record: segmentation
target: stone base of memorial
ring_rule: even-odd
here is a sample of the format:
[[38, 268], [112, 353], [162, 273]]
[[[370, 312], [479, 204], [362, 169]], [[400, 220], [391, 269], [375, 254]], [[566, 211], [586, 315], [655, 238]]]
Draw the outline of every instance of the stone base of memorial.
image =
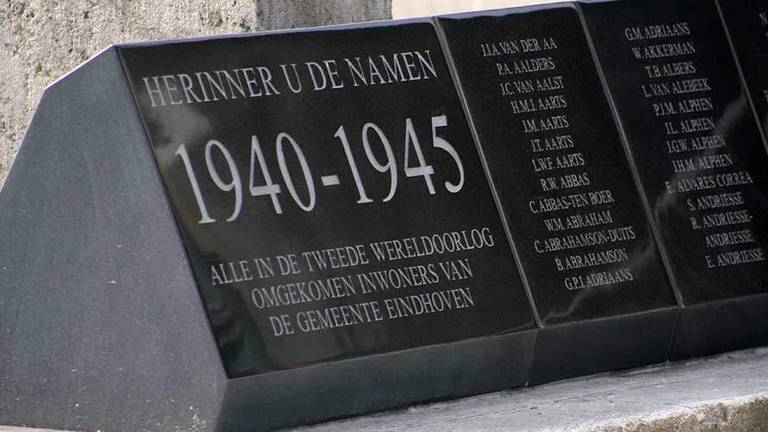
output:
[[681, 311], [677, 337], [670, 353], [670, 360], [679, 360], [748, 348], [768, 345], [768, 332], [766, 328], [765, 317], [768, 310], [768, 295], [755, 295], [746, 297], [735, 298], [684, 307]]
[[667, 360], [668, 356], [671, 336], [678, 322], [679, 311], [675, 309], [666, 309], [623, 316], [544, 327], [540, 331], [537, 341], [534, 365], [529, 384], [539, 384], [571, 377], [588, 375], [608, 371], [625, 369], [642, 365], [661, 363]]
[[[101, 430], [132, 432], [143, 430], [224, 431], [264, 430], [396, 407], [420, 401], [450, 398], [524, 385], [527, 380], [536, 338], [535, 326], [515, 324], [530, 320], [527, 301], [520, 290], [522, 313], [513, 317], [514, 308], [504, 307], [504, 314], [456, 312], [455, 326], [469, 333], [483, 327], [479, 334], [457, 337], [453, 334], [413, 341], [429, 330], [412, 323], [438, 318], [403, 316], [388, 328], [354, 340], [363, 344], [408, 341], [404, 348], [370, 349], [362, 354], [271, 367], [280, 356], [266, 349], [262, 357], [237, 357], [233, 352], [249, 315], [234, 316], [222, 303], [204, 303], [195, 271], [209, 269], [192, 264], [177, 217], [189, 213], [199, 220], [198, 207], [174, 207], [168, 196], [178, 192], [165, 187], [127, 78], [119, 48], [110, 48], [49, 87], [44, 95], [0, 196], [0, 348], [0, 424], [71, 430]], [[484, 280], [472, 299], [480, 307], [507, 304], [506, 296], [518, 282], [511, 257], [507, 266], [495, 261], [511, 255], [502, 233], [495, 248], [487, 244], [479, 263]], [[448, 97], [437, 108], [448, 109], [450, 127], [436, 126], [447, 142], [470, 136], [462, 116], [445, 63], [436, 63], [442, 80], [434, 93]], [[430, 23], [407, 27], [376, 29], [378, 42], [394, 36], [413, 39], [412, 48], [430, 48], [435, 62], [443, 61]], [[498, 220], [482, 170], [463, 182], [477, 209], [490, 208], [484, 230], [497, 230]], [[221, 132], [206, 121], [199, 110], [223, 108], [201, 103], [170, 112], [169, 124], [189, 114], [189, 130], [203, 125], [204, 134]], [[457, 293], [433, 296], [430, 308], [469, 307], [469, 301]], [[468, 171], [474, 169], [472, 140], [456, 149]], [[352, 346], [347, 333], [337, 330], [335, 343], [320, 344], [323, 349]], [[405, 104], [392, 85], [379, 90], [399, 99], [381, 105], [401, 109]], [[232, 211], [229, 202], [217, 208], [209, 202], [211, 217], [224, 219]], [[294, 232], [273, 230], [275, 243], [251, 243], [256, 248], [270, 247]], [[317, 344], [303, 343], [287, 353], [299, 356], [312, 351]], [[425, 208], [426, 224], [438, 227], [449, 219], [438, 220]], [[429, 133], [429, 118], [419, 118], [418, 134]], [[415, 193], [429, 196], [423, 181], [412, 183]], [[341, 182], [353, 195], [354, 183], [344, 171]], [[402, 219], [392, 219], [392, 227], [400, 230], [409, 216], [404, 210]], [[443, 203], [462, 195], [440, 191]], [[350, 35], [334, 30], [324, 36], [351, 39]], [[245, 277], [224, 271], [218, 281]], [[178, 143], [201, 144], [189, 136], [180, 136]], [[303, 34], [304, 46], [314, 47], [312, 35]], [[303, 210], [286, 207], [284, 212], [302, 216]], [[214, 155], [216, 168], [225, 162], [219, 153]], [[358, 128], [353, 151], [361, 151]], [[247, 127], [250, 121], [248, 116], [235, 119]], [[398, 160], [402, 160], [402, 142], [397, 141]], [[208, 250], [198, 250], [205, 258], [215, 260]], [[234, 230], [233, 238], [245, 238], [245, 232]], [[406, 127], [406, 119], [397, 117], [398, 128]], [[329, 122], [330, 138], [339, 125]], [[465, 251], [462, 257], [472, 263], [473, 254]], [[334, 154], [345, 160], [341, 144]], [[344, 45], [318, 42], [319, 46], [339, 47]], [[322, 240], [328, 231], [312, 231]], [[390, 213], [375, 206], [368, 212]], [[216, 189], [209, 178], [207, 194]], [[380, 193], [383, 188], [370, 188], [367, 193]], [[465, 278], [462, 287], [476, 286]], [[342, 107], [349, 99], [336, 97]], [[430, 147], [425, 158], [436, 157]], [[273, 336], [265, 331], [250, 336]], [[309, 145], [303, 149], [312, 162]], [[270, 199], [260, 201], [271, 210]], [[413, 331], [395, 331], [402, 325]], [[485, 262], [495, 270], [481, 269]], [[223, 241], [216, 247], [234, 246]], [[235, 45], [247, 39], [234, 38]], [[216, 214], [225, 207], [227, 215]]]
[[216, 38], [136, 44], [109, 48], [46, 89], [0, 197], [0, 424], [73, 430], [238, 432], [266, 430], [605, 371], [767, 344], [768, 156], [714, 0], [605, 1], [601, 0], [414, 20]]

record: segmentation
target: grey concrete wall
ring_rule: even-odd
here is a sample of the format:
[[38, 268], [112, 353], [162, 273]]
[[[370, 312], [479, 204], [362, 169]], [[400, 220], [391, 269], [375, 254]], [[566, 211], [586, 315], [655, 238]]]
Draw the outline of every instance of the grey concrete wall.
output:
[[264, 29], [270, 29], [303, 27], [334, 23], [358, 22], [387, 19], [391, 18], [392, 0], [256, 0], [257, 24]]
[[392, 14], [394, 19], [444, 14], [477, 10], [482, 10], [521, 6], [533, 4], [538, 4], [558, 2], [564, 0], [392, 0]]
[[386, 19], [391, 17], [391, 0], [72, 0], [0, 0], [0, 184], [2, 184], [44, 87], [104, 48], [115, 43], [255, 31], [269, 29]]

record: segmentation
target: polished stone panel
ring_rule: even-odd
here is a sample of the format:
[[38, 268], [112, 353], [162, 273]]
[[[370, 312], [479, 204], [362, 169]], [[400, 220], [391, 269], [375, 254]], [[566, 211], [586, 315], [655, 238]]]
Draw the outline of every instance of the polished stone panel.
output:
[[710, 0], [659, 1], [585, 1], [583, 11], [648, 201], [684, 305], [680, 328], [672, 355], [676, 358], [710, 353], [768, 342], [768, 329], [761, 318], [767, 311], [763, 300], [768, 292], [768, 267], [765, 250], [768, 240], [768, 225], [763, 222], [768, 209], [768, 158], [752, 113], [715, 2]]
[[665, 272], [616, 124], [606, 97], [575, 4], [556, 5], [491, 11], [438, 18], [457, 71], [457, 79], [465, 96], [468, 111], [487, 162], [543, 328], [536, 355], [533, 382], [665, 360], [674, 330], [677, 304]]
[[717, 0], [727, 27], [758, 117], [764, 134], [768, 126], [768, 4], [761, 0]]
[[233, 377], [370, 354], [404, 349], [533, 328], [533, 320], [493, 198], [433, 26], [428, 22], [385, 25], [190, 42], [124, 47], [120, 51], [165, 184], [229, 375]]

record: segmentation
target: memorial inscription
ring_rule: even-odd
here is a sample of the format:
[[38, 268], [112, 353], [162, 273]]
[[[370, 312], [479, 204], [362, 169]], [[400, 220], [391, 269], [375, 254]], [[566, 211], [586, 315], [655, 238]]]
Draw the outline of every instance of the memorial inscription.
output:
[[719, 5], [732, 40], [749, 91], [764, 134], [768, 126], [768, 5], [762, 0], [718, 0]]
[[[551, 366], [547, 374], [560, 374], [573, 364], [578, 351], [591, 351], [584, 356], [591, 356], [581, 373], [609, 368], [602, 350], [593, 345], [575, 346], [573, 334], [550, 335], [546, 330], [550, 326], [664, 309], [674, 310], [677, 304], [661, 260], [607, 100], [575, 5], [569, 4], [484, 12], [438, 18], [444, 34], [478, 139], [484, 153], [537, 310], [545, 329], [540, 336], [535, 363], [568, 357], [570, 365]], [[658, 361], [664, 360], [674, 329], [673, 314], [653, 322], [660, 336], [647, 351]], [[597, 339], [605, 342], [607, 351], [621, 351], [612, 339], [632, 340], [638, 336], [626, 325], [623, 332], [604, 328]], [[640, 357], [633, 354], [623, 357], [635, 361]]]
[[591, 56], [576, 10], [568, 6], [533, 11], [517, 10], [468, 17], [440, 18], [479, 139], [522, 261], [537, 308], [545, 324], [602, 317], [673, 305], [675, 301], [666, 279], [622, 145], [593, 63], [583, 61]]
[[533, 328], [533, 319], [482, 166], [433, 27], [428, 22], [330, 31], [267, 35], [261, 37], [121, 48], [120, 52], [166, 186], [229, 374], [239, 376], [352, 356], [400, 349]]
[[[753, 115], [750, 111], [715, 3], [709, 0], [675, 1], [641, 1], [587, 2], [583, 8], [595, 46], [639, 172], [642, 184], [669, 258], [673, 275], [686, 306], [750, 295], [764, 294], [768, 285], [768, 268], [765, 249], [768, 242], [768, 226], [760, 221], [768, 209], [768, 174], [764, 168], [768, 162]], [[734, 328], [718, 330], [739, 332]]]

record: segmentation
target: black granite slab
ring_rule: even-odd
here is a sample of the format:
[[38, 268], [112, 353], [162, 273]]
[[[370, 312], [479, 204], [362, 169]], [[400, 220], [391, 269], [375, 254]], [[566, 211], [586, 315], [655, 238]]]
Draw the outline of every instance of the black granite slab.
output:
[[717, 0], [728, 30], [753, 102], [763, 133], [768, 127], [768, 4], [762, 0]]
[[676, 300], [665, 273], [625, 151], [592, 57], [577, 9], [572, 3], [492, 11], [439, 18], [469, 113], [486, 160], [543, 327], [538, 340], [532, 383], [576, 375], [665, 361], [676, 324]]
[[765, 248], [768, 241], [768, 173], [765, 169], [768, 159], [742, 85], [716, 5], [712, 0], [669, 1], [647, 0], [643, 1], [597, 1], [583, 3], [583, 11], [648, 201], [685, 308], [671, 357], [679, 358], [768, 343], [768, 328], [761, 318], [768, 311], [763, 300], [768, 290], [768, 265], [765, 260]]
[[48, 89], [0, 196], [0, 236], [15, 247], [0, 249], [0, 424], [71, 430], [109, 430], [258, 431], [523, 385], [528, 379], [538, 332], [501, 218], [431, 20], [424, 20], [196, 40], [126, 45], [105, 51]]
[[[533, 319], [486, 178], [432, 24], [416, 23], [123, 48], [120, 52], [144, 122], [229, 374], [234, 377], [361, 355], [390, 351], [533, 328]], [[274, 188], [273, 195], [249, 187]], [[189, 174], [186, 157], [196, 179]]]

